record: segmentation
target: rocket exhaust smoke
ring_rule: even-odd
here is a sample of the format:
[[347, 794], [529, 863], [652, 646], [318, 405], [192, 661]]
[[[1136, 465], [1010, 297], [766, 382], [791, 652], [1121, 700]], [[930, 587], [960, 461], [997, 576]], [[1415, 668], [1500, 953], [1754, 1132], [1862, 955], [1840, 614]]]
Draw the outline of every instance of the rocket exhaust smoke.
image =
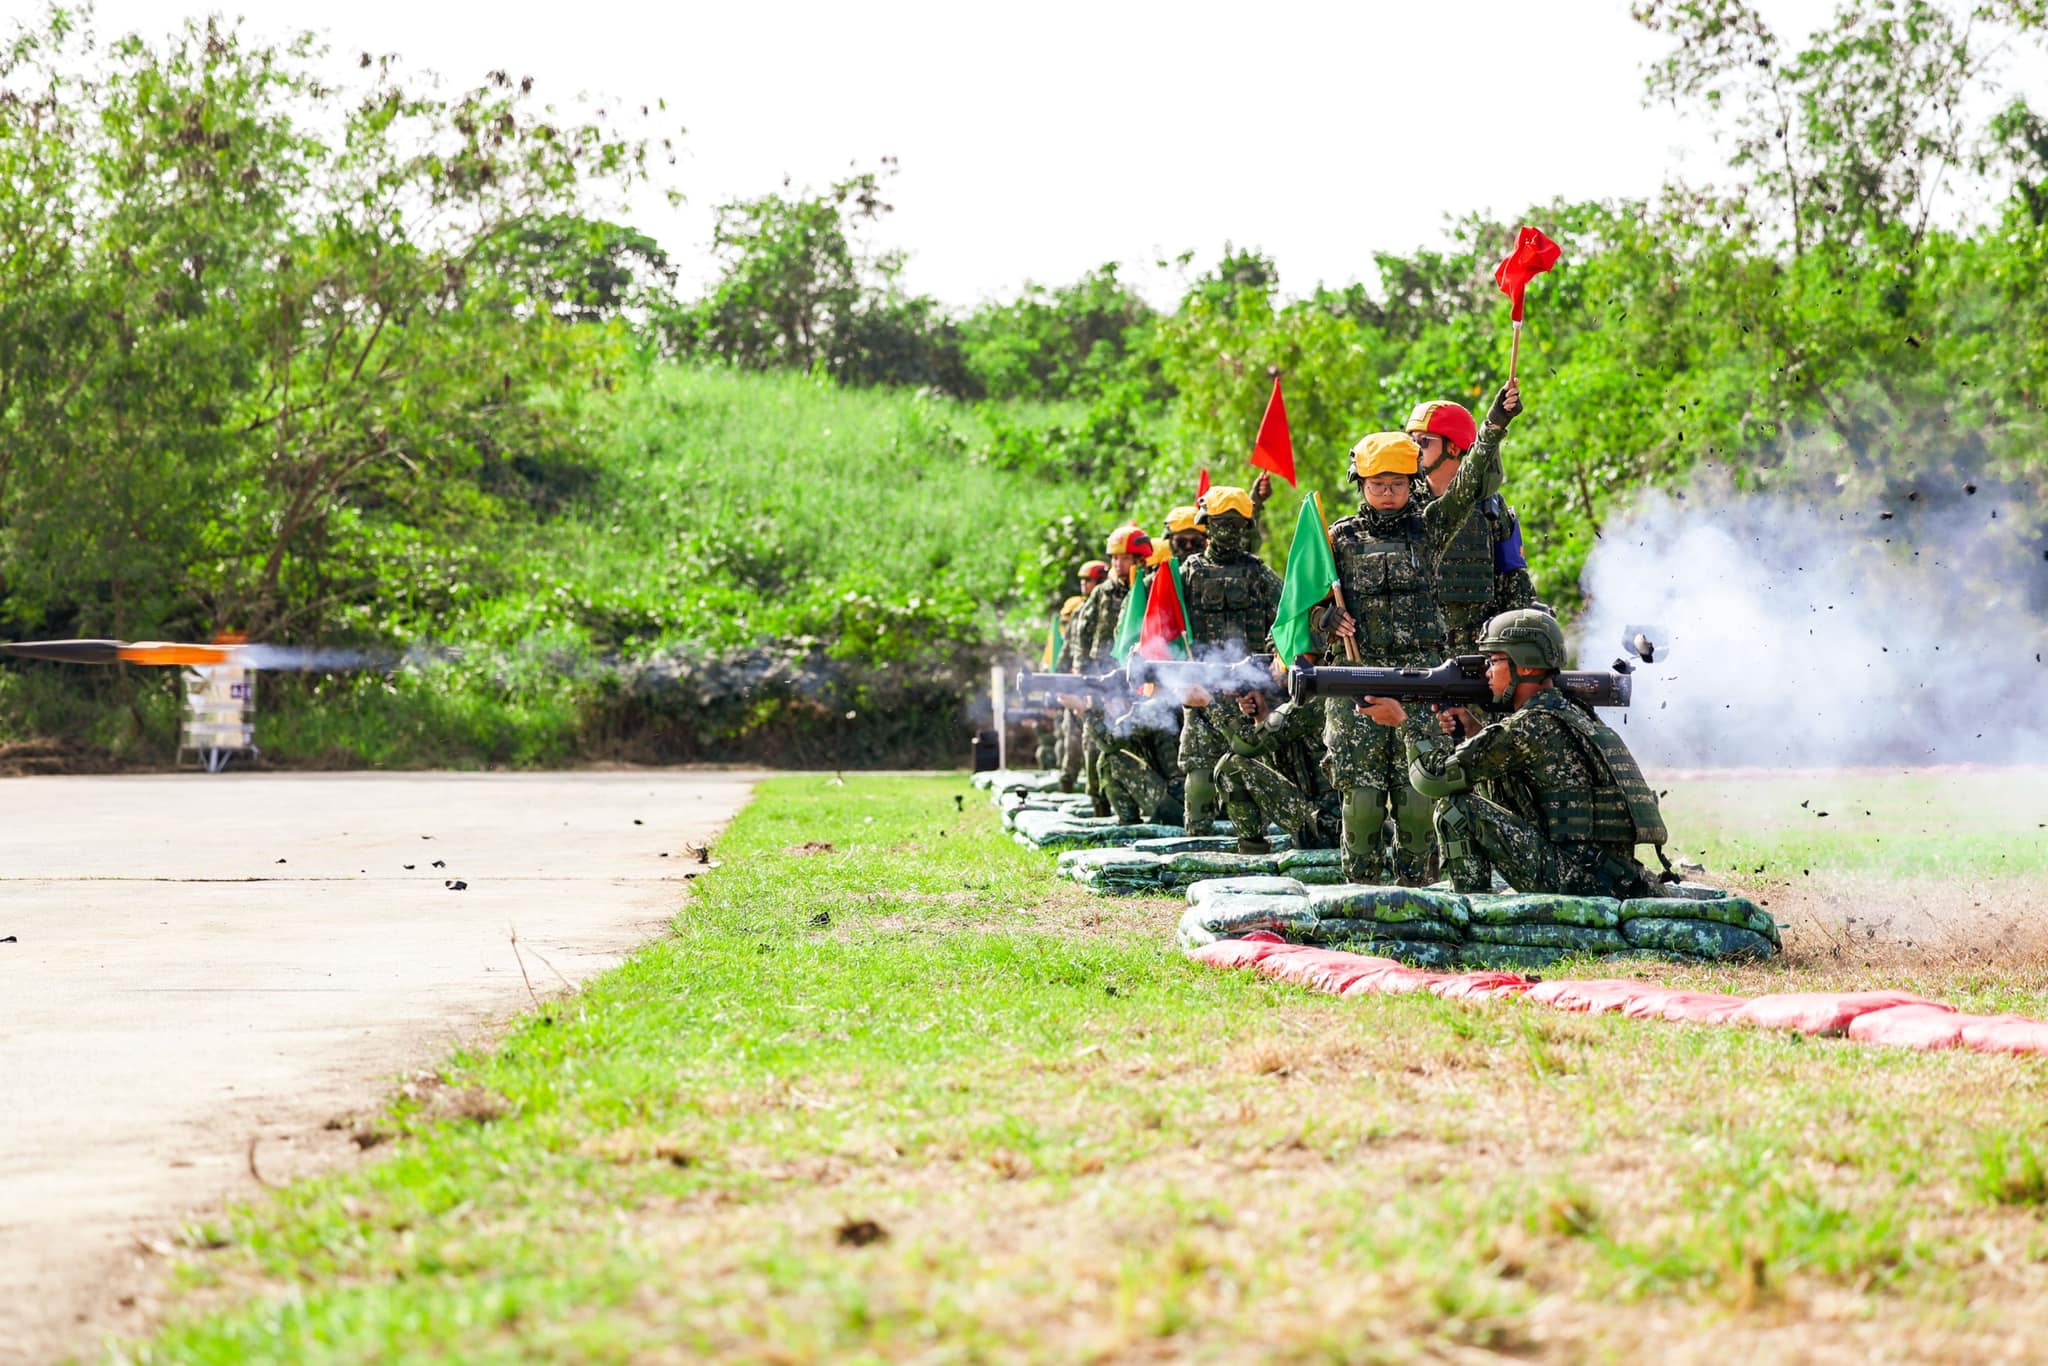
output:
[[1576, 630], [1579, 667], [1597, 667], [1622, 654], [1625, 627], [1656, 621], [1671, 633], [1655, 663], [1637, 666], [1635, 704], [1622, 733], [1641, 761], [1665, 767], [1823, 767], [2048, 761], [2048, 573], [2036, 494], [2024, 488], [1955, 476], [1876, 502], [1698, 485], [1683, 495], [1647, 494], [1596, 543], [1582, 579], [1591, 603]]

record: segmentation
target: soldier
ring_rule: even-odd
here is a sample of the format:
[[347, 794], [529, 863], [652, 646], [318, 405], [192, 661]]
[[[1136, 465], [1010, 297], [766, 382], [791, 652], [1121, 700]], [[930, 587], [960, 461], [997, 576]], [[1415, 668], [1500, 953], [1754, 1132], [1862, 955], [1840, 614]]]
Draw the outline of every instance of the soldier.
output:
[[[1333, 604], [1321, 623], [1328, 637], [1356, 640], [1365, 665], [1388, 667], [1431, 667], [1448, 654], [1448, 630], [1437, 597], [1443, 553], [1479, 501], [1497, 491], [1502, 481], [1500, 438], [1521, 407], [1518, 385], [1511, 380], [1494, 400], [1486, 426], [1442, 498], [1423, 503], [1414, 498], [1420, 452], [1404, 433], [1377, 433], [1353, 448], [1351, 476], [1363, 493], [1358, 514], [1335, 522], [1330, 534], [1344, 606]], [[1392, 873], [1403, 885], [1422, 885], [1427, 879], [1432, 836], [1430, 803], [1409, 786], [1405, 758], [1395, 735], [1370, 723], [1356, 708], [1326, 707], [1326, 741], [1333, 780], [1343, 793], [1343, 866], [1346, 879], [1363, 883], [1387, 881], [1387, 854], [1382, 832], [1390, 807], [1397, 824]], [[1420, 736], [1425, 721], [1411, 720], [1410, 729]]]
[[[1322, 698], [1272, 707], [1263, 693], [1245, 692], [1230, 706], [1213, 707], [1209, 715], [1231, 750], [1215, 765], [1214, 780], [1219, 797], [1238, 833], [1238, 853], [1263, 855], [1272, 849], [1264, 833], [1269, 825], [1279, 825], [1299, 849], [1334, 848], [1341, 834], [1341, 795], [1324, 773], [1324, 712]], [[1275, 676], [1284, 676], [1284, 670], [1276, 664]]]
[[[1443, 556], [1439, 596], [1448, 626], [1450, 654], [1470, 654], [1481, 629], [1490, 618], [1506, 611], [1541, 606], [1527, 570], [1518, 518], [1499, 493], [1484, 498], [1453, 540]], [[1417, 493], [1428, 498], [1442, 498], [1477, 436], [1477, 425], [1471, 413], [1461, 405], [1445, 399], [1420, 403], [1408, 418], [1407, 433], [1418, 449], [1419, 471], [1428, 486]]]
[[[1529, 608], [1498, 615], [1485, 626], [1477, 648], [1488, 655], [1487, 682], [1509, 714], [1454, 747], [1411, 726], [1400, 701], [1374, 698], [1359, 705], [1374, 722], [1405, 735], [1411, 783], [1431, 800], [1446, 867], [1458, 891], [1489, 891], [1494, 869], [1519, 891], [1627, 898], [1655, 895], [1655, 880], [1634, 857], [1637, 844], [1663, 845], [1667, 837], [1655, 795], [1617, 733], [1554, 686], [1555, 675], [1567, 663], [1563, 634], [1553, 617]], [[1449, 710], [1439, 719], [1446, 733], [1474, 719]], [[1478, 796], [1473, 787], [1487, 782], [1500, 801]]]
[[[1061, 774], [1059, 786], [1062, 792], [1071, 793], [1081, 784], [1084, 761], [1084, 741], [1080, 717], [1075, 713], [1062, 709], [1056, 724], [1057, 738], [1057, 765]], [[1063, 644], [1053, 666], [1063, 671], [1071, 671], [1073, 621], [1085, 599], [1085, 593], [1069, 596], [1060, 611], [1058, 622]], [[1106, 577], [1107, 564], [1102, 566]]]
[[1198, 508], [1193, 505], [1184, 505], [1170, 509], [1166, 519], [1167, 540], [1175, 557], [1185, 561], [1202, 552], [1208, 544], [1208, 536], [1198, 521]]
[[1100, 762], [1103, 789], [1109, 812], [1121, 824], [1174, 824], [1179, 820], [1185, 799], [1182, 775], [1176, 760], [1175, 709], [1161, 699], [1145, 698], [1125, 707], [1106, 709], [1102, 716], [1107, 738]]
[[[1140, 569], [1153, 551], [1151, 540], [1136, 524], [1126, 524], [1113, 531], [1106, 542], [1107, 580], [1088, 594], [1076, 615], [1069, 641], [1066, 672], [1100, 675], [1112, 672], [1117, 663], [1112, 650], [1125, 603]], [[1101, 786], [1099, 761], [1110, 737], [1101, 710], [1080, 697], [1062, 697], [1062, 704], [1081, 715], [1084, 735], [1084, 770], [1095, 816], [1110, 815], [1109, 804]]]
[[[1279, 576], [1251, 553], [1255, 506], [1248, 490], [1214, 485], [1199, 500], [1197, 518], [1207, 535], [1207, 549], [1180, 565], [1191, 654], [1197, 660], [1238, 660], [1266, 645], [1282, 589]], [[1186, 777], [1185, 828], [1190, 835], [1213, 831], [1217, 800], [1213, 771], [1231, 747], [1210, 717], [1235, 702], [1215, 702], [1198, 692], [1190, 695], [1180, 730], [1179, 764]]]

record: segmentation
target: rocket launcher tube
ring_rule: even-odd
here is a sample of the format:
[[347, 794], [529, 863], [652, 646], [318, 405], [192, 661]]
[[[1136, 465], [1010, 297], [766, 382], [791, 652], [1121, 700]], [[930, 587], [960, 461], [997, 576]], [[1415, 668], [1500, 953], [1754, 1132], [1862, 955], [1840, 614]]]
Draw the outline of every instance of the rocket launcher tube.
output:
[[1017, 676], [1015, 691], [1019, 697], [1028, 700], [1053, 699], [1063, 696], [1073, 696], [1104, 704], [1129, 697], [1131, 690], [1122, 674], [1116, 673], [1094, 676], [1076, 673], [1043, 673], [1024, 671]]
[[1199, 692], [1215, 697], [1228, 697], [1257, 692], [1277, 697], [1285, 690], [1271, 675], [1272, 655], [1259, 655], [1228, 661], [1159, 660], [1145, 659], [1134, 652], [1127, 662], [1125, 675], [1134, 688], [1155, 684], [1158, 694], [1178, 705], [1186, 705], [1191, 694]]
[[[1452, 706], [1486, 704], [1493, 698], [1485, 679], [1485, 655], [1456, 656], [1431, 669], [1376, 668], [1351, 666], [1298, 666], [1290, 671], [1290, 697], [1298, 702], [1321, 695], [1350, 698], [1377, 697]], [[1632, 676], [1613, 671], [1563, 671], [1555, 676], [1555, 685], [1578, 703], [1594, 707], [1627, 707], [1632, 695]]]

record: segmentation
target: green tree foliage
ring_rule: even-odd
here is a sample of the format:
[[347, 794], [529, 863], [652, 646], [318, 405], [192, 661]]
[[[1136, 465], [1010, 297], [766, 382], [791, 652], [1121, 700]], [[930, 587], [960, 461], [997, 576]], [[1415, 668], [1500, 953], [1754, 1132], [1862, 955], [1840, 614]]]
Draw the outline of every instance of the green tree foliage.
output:
[[568, 273], [532, 269], [528, 256], [593, 186], [622, 184], [641, 173], [645, 148], [593, 121], [570, 121], [504, 72], [452, 95], [406, 76], [396, 60], [362, 55], [353, 83], [329, 84], [310, 40], [272, 47], [216, 20], [187, 24], [159, 44], [131, 36], [103, 45], [59, 8], [16, 32], [0, 60], [0, 227], [12, 247], [0, 269], [0, 405], [8, 430], [0, 467], [7, 615], [16, 625], [133, 634], [239, 627], [272, 635], [373, 623], [394, 592], [447, 593], [448, 582], [408, 582], [436, 539], [504, 515], [478, 477], [513, 452], [544, 463], [576, 447], [575, 391], [606, 384], [618, 338], [564, 324], [557, 311], [588, 317], [602, 297], [585, 262]]

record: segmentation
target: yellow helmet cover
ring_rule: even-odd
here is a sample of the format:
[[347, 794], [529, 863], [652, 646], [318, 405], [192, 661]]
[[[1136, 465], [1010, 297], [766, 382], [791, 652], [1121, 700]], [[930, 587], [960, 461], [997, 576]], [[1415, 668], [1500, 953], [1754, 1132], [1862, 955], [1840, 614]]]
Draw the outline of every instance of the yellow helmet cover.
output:
[[1419, 449], [1404, 432], [1378, 432], [1363, 438], [1352, 450], [1352, 476], [1361, 480], [1384, 474], [1416, 475], [1419, 465]]

